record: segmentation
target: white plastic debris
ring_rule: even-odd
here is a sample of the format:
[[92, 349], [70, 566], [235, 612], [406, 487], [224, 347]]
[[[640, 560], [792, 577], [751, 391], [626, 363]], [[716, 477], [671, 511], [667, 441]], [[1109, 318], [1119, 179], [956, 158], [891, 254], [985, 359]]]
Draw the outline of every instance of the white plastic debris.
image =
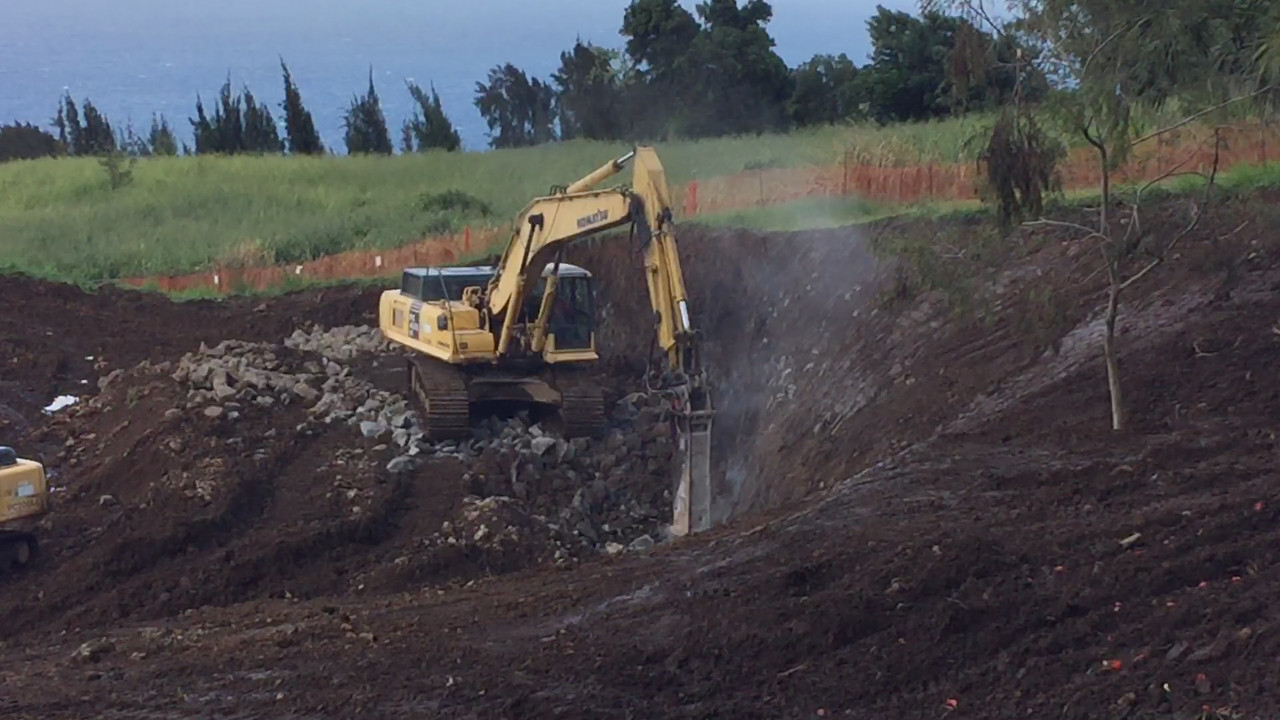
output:
[[60, 395], [48, 406], [44, 408], [44, 413], [51, 414], [78, 402], [78, 398], [74, 396], [64, 395]]

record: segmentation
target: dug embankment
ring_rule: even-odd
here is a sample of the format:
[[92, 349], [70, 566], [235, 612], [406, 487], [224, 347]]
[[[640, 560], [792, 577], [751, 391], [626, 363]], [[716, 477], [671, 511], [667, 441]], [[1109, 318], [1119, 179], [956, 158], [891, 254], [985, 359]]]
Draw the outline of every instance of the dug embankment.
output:
[[[903, 220], [819, 233], [761, 234], [685, 227], [680, 238], [691, 299], [717, 389], [716, 476], [734, 500], [720, 509], [725, 525], [703, 536], [669, 541], [662, 532], [670, 494], [660, 470], [671, 449], [659, 410], [636, 394], [651, 340], [639, 254], [626, 240], [577, 248], [570, 259], [598, 275], [612, 430], [600, 442], [572, 443], [518, 420], [487, 422], [468, 443], [424, 443], [401, 396], [403, 359], [373, 333], [376, 291], [335, 288], [270, 298], [172, 303], [158, 296], [111, 290], [93, 293], [11, 277], [0, 284], [0, 422], [7, 442], [49, 464], [58, 493], [40, 534], [45, 551], [29, 571], [0, 579], [0, 712], [14, 718], [310, 717], [732, 718], [1127, 717], [1263, 716], [1280, 708], [1270, 669], [1277, 653], [1275, 597], [1280, 516], [1276, 435], [1280, 406], [1280, 278], [1274, 197], [1250, 195], [1215, 207], [1163, 266], [1127, 291], [1117, 334], [1131, 423], [1124, 433], [1110, 432], [1099, 317], [1105, 281], [1095, 248], [1063, 232], [1023, 232], [1003, 243], [978, 220]], [[1170, 235], [1185, 222], [1185, 200], [1145, 211], [1147, 232]], [[40, 410], [61, 393], [81, 400], [49, 416]], [[876, 259], [869, 246], [906, 253], [907, 265]]]

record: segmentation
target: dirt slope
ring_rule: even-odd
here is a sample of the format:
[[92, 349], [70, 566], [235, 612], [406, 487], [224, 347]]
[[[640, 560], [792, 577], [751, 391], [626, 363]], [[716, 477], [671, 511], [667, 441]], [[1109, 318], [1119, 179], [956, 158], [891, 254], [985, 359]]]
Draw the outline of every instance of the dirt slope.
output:
[[269, 310], [263, 300], [243, 297], [173, 303], [161, 295], [106, 287], [92, 294], [73, 286], [40, 282], [24, 276], [8, 276], [0, 284], [0, 357], [7, 358], [0, 370], [0, 432], [26, 432], [37, 411], [61, 394], [79, 395], [96, 391], [96, 380], [111, 369], [128, 368], [144, 360], [173, 359], [205, 342], [212, 346], [225, 339], [274, 340], [289, 334], [305, 317], [310, 322], [333, 326], [376, 321], [376, 291], [342, 288], [288, 294], [271, 300]]
[[[311, 438], [267, 437], [267, 427], [293, 428], [293, 409], [255, 415], [243, 449], [228, 453], [201, 425], [167, 455], [169, 389], [127, 398], [136, 380], [118, 379], [121, 397], [88, 417], [115, 438], [83, 459], [101, 480], [77, 489], [65, 522], [107, 527], [168, 517], [178, 542], [101, 554], [69, 548], [21, 580], [0, 579], [8, 639], [0, 653], [0, 706], [12, 717], [278, 717], [982, 717], [1258, 717], [1280, 710], [1269, 667], [1277, 652], [1274, 609], [1280, 492], [1276, 484], [1280, 294], [1272, 204], [1259, 197], [1218, 210], [1169, 266], [1135, 289], [1120, 324], [1132, 428], [1119, 436], [1107, 431], [1106, 388], [1098, 358], [1094, 252], [1060, 235], [1024, 238], [1017, 260], [993, 277], [988, 316], [959, 318], [935, 295], [916, 295], [886, 308], [863, 239], [847, 232], [779, 235], [686, 231], [683, 239], [698, 318], [716, 339], [709, 352], [721, 387], [720, 455], [727, 481], [742, 488], [736, 523], [699, 538], [558, 567], [519, 565], [463, 588], [426, 573], [398, 585], [336, 581], [335, 574], [380, 573], [451, 512], [448, 469], [397, 481], [375, 465], [349, 473], [376, 493], [414, 498], [362, 526], [319, 503], [303, 503], [310, 517], [290, 516], [291, 503], [256, 504], [262, 496], [308, 498], [342, 471], [318, 460], [362, 444], [339, 426]], [[137, 503], [126, 470], [206, 462], [233, 481], [207, 505]], [[605, 336], [618, 348], [645, 344], [645, 315], [623, 307], [635, 256], [589, 247], [574, 257], [609, 279]], [[934, 225], [890, 223], [864, 232], [901, 236], [936, 233]], [[1179, 220], [1173, 207], [1146, 218], [1153, 233], [1167, 232]], [[95, 536], [72, 529], [65, 547], [91, 547]], [[240, 534], [238, 507], [251, 509], [256, 532]], [[99, 500], [113, 492], [130, 513]], [[42, 624], [12, 631], [10, 618]]]

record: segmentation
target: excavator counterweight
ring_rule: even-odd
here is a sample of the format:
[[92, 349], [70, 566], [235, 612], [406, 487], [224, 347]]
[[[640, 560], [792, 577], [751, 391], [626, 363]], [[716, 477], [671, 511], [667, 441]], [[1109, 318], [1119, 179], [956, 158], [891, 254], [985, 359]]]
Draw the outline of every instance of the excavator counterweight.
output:
[[[384, 337], [412, 351], [408, 366], [410, 392], [432, 440], [469, 438], [472, 418], [495, 406], [522, 408], [559, 424], [566, 436], [601, 436], [606, 422], [603, 392], [592, 371], [598, 360], [594, 279], [589, 270], [562, 261], [568, 244], [628, 225], [642, 246], [649, 302], [655, 317], [655, 343], [661, 357], [651, 359], [645, 380], [648, 391], [666, 397], [675, 422], [678, 456], [674, 473], [673, 531], [681, 535], [711, 527], [710, 435], [714, 411], [691, 317], [675, 236], [670, 194], [663, 167], [653, 148], [641, 146], [549, 195], [533, 199], [521, 212], [500, 260], [495, 266], [404, 269], [400, 288], [383, 292], [379, 302], [379, 324]], [[598, 186], [630, 165], [633, 169], [631, 186], [602, 189]]]
[[12, 448], [0, 446], [0, 574], [11, 568], [26, 566], [34, 557], [39, 549], [35, 533], [20, 527], [48, 512], [48, 486], [43, 466], [37, 462], [19, 458]]

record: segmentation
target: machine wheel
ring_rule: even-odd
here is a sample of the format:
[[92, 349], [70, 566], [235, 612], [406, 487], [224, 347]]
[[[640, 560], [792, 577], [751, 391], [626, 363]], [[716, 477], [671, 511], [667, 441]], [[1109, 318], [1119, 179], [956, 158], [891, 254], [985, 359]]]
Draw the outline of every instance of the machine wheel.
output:
[[411, 396], [416, 405], [422, 419], [425, 436], [433, 441], [466, 439], [470, 437], [470, 404], [465, 382], [460, 372], [431, 358], [411, 358], [409, 362]]

